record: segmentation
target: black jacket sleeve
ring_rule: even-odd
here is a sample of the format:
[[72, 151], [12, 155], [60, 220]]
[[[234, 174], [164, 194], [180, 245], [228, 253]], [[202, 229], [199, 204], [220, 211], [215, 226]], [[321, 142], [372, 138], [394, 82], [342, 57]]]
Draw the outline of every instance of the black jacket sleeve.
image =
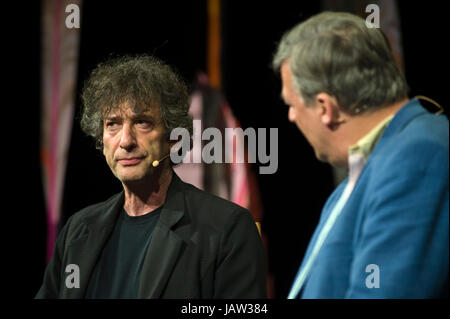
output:
[[214, 298], [225, 299], [233, 298], [242, 299], [267, 298], [266, 283], [267, 270], [265, 251], [258, 231], [249, 211], [239, 208], [234, 212], [235, 216], [229, 222], [225, 227], [220, 240], [220, 248], [218, 260], [215, 273]]

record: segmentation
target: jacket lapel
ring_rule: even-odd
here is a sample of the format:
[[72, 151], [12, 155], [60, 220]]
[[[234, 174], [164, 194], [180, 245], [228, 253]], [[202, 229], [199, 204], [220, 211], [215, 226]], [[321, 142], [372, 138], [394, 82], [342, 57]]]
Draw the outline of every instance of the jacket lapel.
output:
[[174, 231], [176, 225], [184, 215], [184, 204], [183, 183], [174, 172], [173, 174], [172, 181], [168, 190], [165, 203], [162, 210], [160, 218], [155, 228], [143, 265], [141, 275], [140, 286], [138, 294], [138, 298], [160, 298], [166, 283], [179, 255], [185, 244], [184, 240]]
[[114, 228], [117, 217], [123, 205], [124, 196], [123, 192], [116, 195], [103, 205], [93, 211], [89, 218], [86, 218], [84, 232], [77, 238], [68, 244], [68, 250], [67, 263], [73, 263], [79, 265], [80, 275], [80, 288], [64, 289], [62, 298], [84, 298], [88, 283], [93, 270], [105, 244]]

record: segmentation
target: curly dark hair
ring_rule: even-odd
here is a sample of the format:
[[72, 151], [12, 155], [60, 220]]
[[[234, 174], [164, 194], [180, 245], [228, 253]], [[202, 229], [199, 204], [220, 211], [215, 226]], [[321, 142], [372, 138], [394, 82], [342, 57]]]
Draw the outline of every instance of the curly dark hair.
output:
[[95, 139], [97, 149], [101, 150], [103, 146], [103, 118], [114, 109], [127, 102], [135, 113], [140, 113], [152, 106], [158, 105], [161, 112], [161, 117], [165, 127], [165, 134], [168, 141], [172, 130], [178, 127], [187, 129], [192, 139], [192, 117], [188, 114], [189, 106], [189, 99], [187, 86], [182, 79], [171, 67], [155, 57], [148, 55], [128, 55], [110, 59], [98, 65], [92, 72], [84, 84], [81, 96], [83, 106], [81, 116], [81, 127], [84, 132]]

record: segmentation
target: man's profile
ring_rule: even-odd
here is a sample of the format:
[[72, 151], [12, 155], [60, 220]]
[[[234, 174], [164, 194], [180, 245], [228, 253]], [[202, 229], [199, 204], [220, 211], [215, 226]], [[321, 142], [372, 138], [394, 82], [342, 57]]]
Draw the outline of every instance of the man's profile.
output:
[[296, 125], [313, 148], [318, 159], [334, 166], [347, 168], [350, 174], [333, 192], [324, 206], [319, 223], [312, 237], [288, 297], [293, 298], [433, 298], [448, 294], [449, 238], [449, 157], [448, 120], [445, 116], [432, 114], [424, 108], [416, 98], [409, 98], [406, 80], [397, 67], [386, 39], [379, 29], [367, 27], [363, 19], [349, 13], [325, 12], [314, 16], [292, 28], [282, 37], [273, 61], [273, 68], [281, 73], [283, 101], [288, 105], [288, 119]]

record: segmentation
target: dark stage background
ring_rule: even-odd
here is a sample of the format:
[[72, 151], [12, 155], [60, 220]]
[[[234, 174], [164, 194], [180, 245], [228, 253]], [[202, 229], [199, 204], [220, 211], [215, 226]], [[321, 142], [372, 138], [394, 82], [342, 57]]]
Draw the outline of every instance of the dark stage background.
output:
[[[317, 162], [310, 147], [295, 126], [287, 121], [287, 109], [279, 98], [281, 86], [279, 78], [269, 68], [272, 55], [283, 32], [302, 20], [319, 11], [319, 1], [222, 1], [222, 81], [223, 91], [235, 115], [244, 127], [263, 128], [277, 127], [279, 131], [279, 169], [274, 175], [257, 175], [264, 208], [263, 231], [267, 234], [270, 271], [274, 279], [275, 298], [285, 298], [326, 199], [333, 189], [332, 171], [328, 165]], [[76, 110], [67, 170], [63, 206], [63, 222], [72, 214], [87, 205], [107, 199], [121, 187], [110, 172], [101, 155], [95, 148], [92, 140], [82, 134], [79, 127], [79, 94], [82, 83], [96, 64], [112, 54], [137, 53], [151, 53], [174, 65], [186, 80], [192, 84], [198, 71], [206, 71], [206, 24], [207, 20], [206, 1], [84, 1], [81, 16], [81, 32]], [[40, 109], [40, 3], [32, 0], [25, 10], [17, 8], [15, 12], [27, 21], [25, 26], [9, 25], [16, 30], [11, 39], [10, 53], [24, 59], [17, 65], [11, 81], [15, 84], [14, 96], [26, 113], [24, 138], [26, 142], [26, 174], [14, 188], [16, 197], [11, 198], [22, 211], [16, 212], [20, 222], [30, 226], [25, 249], [16, 248], [26, 267], [26, 286], [17, 287], [17, 297], [32, 298], [41, 285], [45, 264], [45, 247], [46, 233], [45, 210], [39, 160]], [[411, 96], [419, 94], [433, 98], [447, 108], [445, 96], [448, 81], [442, 81], [446, 66], [446, 55], [442, 45], [445, 35], [443, 10], [429, 2], [413, 3], [399, 0], [406, 77], [411, 88]]]

